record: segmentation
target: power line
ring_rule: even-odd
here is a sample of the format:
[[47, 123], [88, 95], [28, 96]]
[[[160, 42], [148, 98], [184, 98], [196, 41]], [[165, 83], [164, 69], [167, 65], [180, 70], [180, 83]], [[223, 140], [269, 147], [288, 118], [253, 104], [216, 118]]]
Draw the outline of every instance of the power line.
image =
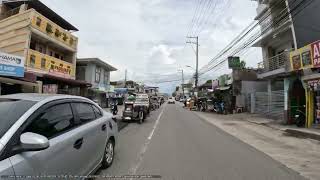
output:
[[[274, 26], [276, 26], [280, 24], [285, 18], [289, 18], [289, 16], [287, 15], [291, 14], [292, 18], [292, 19], [296, 16], [302, 12], [302, 10], [309, 6], [315, 0], [310, 0], [307, 5], [306, 3], [297, 13], [293, 14], [300, 6], [302, 6], [305, 1], [300, 2], [299, 4], [290, 10], [285, 14], [284, 14], [285, 16], [282, 15], [282, 17], [278, 19], [279, 20], [275, 23], [270, 23], [268, 27], [263, 30], [265, 31], [261, 32], [258, 36], [252, 36], [249, 42], [247, 42], [241, 47], [235, 50], [231, 55], [231, 56], [236, 54], [240, 52], [242, 50], [246, 48], [250, 45], [256, 40], [260, 37], [268, 30]], [[206, 74], [205, 73], [209, 71], [210, 71], [216, 67], [220, 64], [227, 61], [224, 59], [200, 75]]]
[[193, 36], [197, 34], [198, 29], [200, 28], [203, 22], [206, 17], [206, 14], [210, 9], [213, 3], [213, 0], [209, 0], [206, 2], [208, 3], [204, 5], [203, 13], [201, 14], [200, 14], [197, 26], [196, 26], [192, 35], [193, 35]]

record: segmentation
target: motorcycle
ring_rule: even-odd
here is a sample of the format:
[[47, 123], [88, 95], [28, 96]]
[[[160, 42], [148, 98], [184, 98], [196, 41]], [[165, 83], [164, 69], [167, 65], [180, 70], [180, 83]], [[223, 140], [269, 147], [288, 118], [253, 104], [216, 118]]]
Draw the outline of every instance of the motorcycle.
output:
[[214, 111], [219, 114], [227, 114], [225, 107], [224, 102], [215, 102], [214, 104], [213, 111]]
[[294, 118], [296, 126], [299, 127], [304, 127], [306, 122], [306, 115], [304, 111], [297, 109], [294, 116], [296, 118]]
[[118, 111], [117, 103], [116, 105], [115, 103], [111, 105], [111, 111], [113, 115], [117, 115]]

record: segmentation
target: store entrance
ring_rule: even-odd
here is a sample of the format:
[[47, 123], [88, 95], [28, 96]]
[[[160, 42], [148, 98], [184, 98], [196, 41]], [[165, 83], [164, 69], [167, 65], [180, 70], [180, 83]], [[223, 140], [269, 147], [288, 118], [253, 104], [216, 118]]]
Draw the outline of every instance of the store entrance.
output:
[[1, 95], [5, 95], [18, 93], [22, 93], [22, 89], [21, 85], [17, 84], [5, 83], [0, 83], [1, 91], [0, 90], [1, 94]]
[[297, 79], [293, 81], [290, 92], [289, 96], [290, 102], [290, 120], [289, 124], [295, 123], [294, 122], [294, 117], [298, 109], [299, 111], [305, 112], [306, 99], [305, 94], [305, 90], [300, 79]]

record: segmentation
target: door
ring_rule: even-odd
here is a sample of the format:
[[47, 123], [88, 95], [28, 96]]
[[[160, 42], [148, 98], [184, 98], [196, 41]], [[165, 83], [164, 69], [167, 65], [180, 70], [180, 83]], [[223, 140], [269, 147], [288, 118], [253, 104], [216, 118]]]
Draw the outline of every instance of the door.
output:
[[83, 135], [81, 131], [76, 126], [74, 122], [74, 118], [70, 103], [64, 103], [62, 104], [56, 104], [46, 109], [33, 119], [31, 121], [29, 125], [27, 125], [23, 132], [31, 132], [43, 135], [49, 139], [50, 147], [44, 150], [33, 152], [25, 152], [15, 155], [10, 158], [12, 164], [16, 175], [26, 175], [27, 169], [28, 167], [32, 167], [35, 175], [78, 175], [78, 169], [87, 165], [79, 163], [84, 155], [81, 150]]
[[83, 145], [82, 149], [85, 156], [82, 158], [80, 163], [87, 165], [80, 170], [81, 174], [85, 175], [89, 173], [99, 165], [103, 157], [107, 138], [108, 135], [107, 132], [108, 127], [107, 120], [103, 118], [102, 113], [95, 105], [89, 103], [83, 102], [79, 102], [77, 103], [72, 103], [72, 107], [76, 115], [77, 123], [80, 124], [79, 130], [83, 131]]
[[0, 160], [0, 179], [13, 179], [8, 177], [13, 176], [14, 176], [14, 173], [13, 168], [9, 159], [7, 158], [8, 159]]

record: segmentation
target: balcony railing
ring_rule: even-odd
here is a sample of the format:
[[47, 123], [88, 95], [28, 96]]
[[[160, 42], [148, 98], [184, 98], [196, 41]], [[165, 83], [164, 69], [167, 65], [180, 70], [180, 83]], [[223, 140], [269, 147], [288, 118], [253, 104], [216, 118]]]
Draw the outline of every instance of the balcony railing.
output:
[[287, 69], [289, 62], [290, 64], [289, 57], [289, 51], [288, 53], [287, 51], [272, 57], [264, 60], [263, 62], [259, 62], [258, 64], [258, 68], [263, 70], [261, 71], [263, 72], [267, 72], [272, 71], [283, 68]]
[[70, 32], [65, 30], [58, 25], [53, 22], [42, 15], [33, 9], [30, 10], [35, 12], [33, 14], [33, 15], [31, 18], [31, 23], [33, 27], [39, 30], [49, 36], [59, 41], [75, 50], [77, 49], [77, 46], [78, 38], [70, 33]]
[[28, 71], [31, 71], [44, 74], [49, 74], [49, 75], [61, 77], [71, 79], [75, 79], [75, 68], [73, 64], [61, 60], [45, 54], [43, 54], [37, 51], [29, 49], [27, 58], [26, 63], [25, 65]]

